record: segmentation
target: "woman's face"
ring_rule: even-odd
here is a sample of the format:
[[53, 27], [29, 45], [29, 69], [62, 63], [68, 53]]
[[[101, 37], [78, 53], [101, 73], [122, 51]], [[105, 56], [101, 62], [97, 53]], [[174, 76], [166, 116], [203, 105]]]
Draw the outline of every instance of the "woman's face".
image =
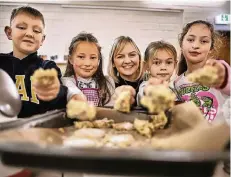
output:
[[99, 52], [97, 47], [96, 44], [88, 42], [80, 42], [72, 54], [70, 60], [70, 62], [73, 66], [76, 76], [79, 76], [83, 78], [90, 78], [94, 75], [98, 68], [99, 62]]
[[131, 43], [127, 43], [121, 51], [114, 56], [114, 64], [121, 77], [127, 80], [132, 80], [137, 77], [138, 72], [139, 73], [140, 57], [136, 48]]

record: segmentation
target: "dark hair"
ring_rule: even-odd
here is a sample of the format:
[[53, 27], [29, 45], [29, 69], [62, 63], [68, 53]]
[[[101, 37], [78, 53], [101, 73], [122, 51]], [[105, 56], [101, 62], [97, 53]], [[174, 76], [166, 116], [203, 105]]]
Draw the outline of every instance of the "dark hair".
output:
[[12, 14], [11, 12], [10, 22], [11, 24], [12, 20], [19, 14], [24, 13], [34, 16], [35, 17], [41, 18], [40, 19], [42, 22], [45, 28], [45, 23], [44, 18], [41, 12], [36, 9], [29, 6], [21, 6], [21, 7], [13, 9]]
[[[216, 36], [216, 34], [214, 30], [214, 28], [212, 24], [206, 21], [201, 20], [197, 20], [187, 24], [186, 25], [183, 29], [181, 34], [179, 36], [179, 43], [181, 48], [182, 46], [183, 40], [185, 36], [191, 27], [196, 24], [203, 24], [207, 26], [211, 33], [211, 39], [212, 41], [211, 46], [211, 50], [214, 49], [215, 40]], [[177, 75], [180, 75], [187, 71], [187, 65], [186, 60], [183, 54], [181, 52], [181, 55], [178, 65]]]
[[[82, 32], [80, 33], [72, 39], [72, 40], [69, 47], [69, 57], [71, 56], [73, 52], [76, 48], [80, 42], [86, 42], [93, 43], [97, 46], [99, 58], [99, 64], [97, 69], [94, 75], [92, 76], [95, 80], [99, 87], [100, 93], [100, 105], [104, 105], [108, 103], [110, 101], [111, 97], [112, 96], [109, 87], [108, 89], [108, 84], [112, 87], [113, 87], [112, 85], [106, 77], [104, 76], [102, 67], [103, 65], [103, 60], [101, 52], [101, 48], [99, 44], [98, 45], [98, 40], [90, 33]], [[73, 67], [68, 58], [68, 61], [64, 77], [69, 77], [75, 75], [75, 72]]]

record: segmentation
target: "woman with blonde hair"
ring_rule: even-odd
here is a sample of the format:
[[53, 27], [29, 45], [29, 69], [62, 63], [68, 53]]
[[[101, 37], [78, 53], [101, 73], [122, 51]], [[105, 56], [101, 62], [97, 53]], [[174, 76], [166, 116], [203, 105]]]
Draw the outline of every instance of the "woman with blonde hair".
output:
[[[143, 67], [143, 62], [141, 58], [141, 53], [135, 42], [129, 37], [127, 36], [120, 36], [115, 40], [110, 53], [109, 64], [109, 74], [113, 79], [115, 83], [116, 91], [115, 90], [115, 95], [120, 93], [121, 91], [126, 89], [131, 90], [131, 91], [134, 96], [135, 96], [138, 91], [140, 83], [143, 81], [142, 78], [143, 70], [142, 65]], [[133, 103], [135, 100], [130, 101]], [[135, 93], [132, 91], [133, 90], [135, 90]], [[136, 101], [135, 104], [133, 105], [136, 105]]]

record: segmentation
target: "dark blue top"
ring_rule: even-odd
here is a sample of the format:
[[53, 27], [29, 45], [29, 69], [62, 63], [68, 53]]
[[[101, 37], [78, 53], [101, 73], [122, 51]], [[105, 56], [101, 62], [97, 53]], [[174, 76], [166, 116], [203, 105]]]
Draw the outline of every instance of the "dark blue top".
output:
[[50, 69], [52, 68], [56, 69], [58, 73], [58, 77], [61, 84], [61, 71], [57, 66], [55, 62], [48, 60], [44, 60], [38, 57], [36, 52], [29, 55], [23, 59], [19, 59], [14, 57], [12, 53], [8, 54], [0, 54], [0, 68], [7, 72], [15, 83], [17, 83], [16, 85], [22, 101], [22, 107], [20, 112], [18, 116], [20, 118], [24, 118], [32, 116], [32, 115], [44, 113], [50, 110], [65, 108], [67, 103], [67, 87], [61, 85], [59, 93], [57, 97], [53, 100], [45, 102], [40, 100], [36, 97], [33, 97], [31, 91], [31, 76], [33, 75], [34, 71], [40, 68], [46, 69]]

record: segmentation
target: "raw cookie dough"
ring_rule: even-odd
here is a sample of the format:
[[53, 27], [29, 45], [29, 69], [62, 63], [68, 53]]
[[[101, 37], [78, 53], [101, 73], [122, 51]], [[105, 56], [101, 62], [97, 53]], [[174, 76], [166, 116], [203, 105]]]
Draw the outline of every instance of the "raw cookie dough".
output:
[[150, 122], [147, 120], [141, 120], [136, 118], [134, 122], [134, 127], [140, 134], [148, 137], [149, 138], [151, 137], [153, 132], [154, 132], [155, 128], [154, 130], [154, 125]]
[[95, 107], [90, 105], [86, 102], [74, 100], [70, 100], [67, 105], [67, 110], [66, 108], [67, 115], [70, 119], [71, 118], [82, 120], [93, 120], [95, 118], [96, 114], [96, 109]]
[[75, 128], [79, 129], [84, 128], [93, 128], [94, 126], [92, 122], [90, 121], [75, 121], [74, 124]]
[[106, 147], [114, 147], [112, 146], [124, 148], [129, 146], [135, 141], [134, 137], [130, 134], [118, 134], [116, 135], [108, 135], [104, 138], [104, 142]]
[[114, 120], [106, 118], [104, 118], [100, 120], [94, 120], [93, 123], [94, 127], [97, 128], [111, 128], [113, 123], [114, 123]]
[[175, 94], [167, 87], [163, 85], [157, 85], [155, 86], [148, 86], [147, 89], [146, 95], [143, 96], [140, 101], [141, 104], [148, 109], [149, 113], [159, 113], [173, 107], [175, 99]]
[[78, 137], [87, 138], [91, 138], [95, 139], [102, 138], [104, 137], [106, 133], [105, 130], [94, 128], [81, 128], [83, 129], [76, 130], [73, 135], [73, 136]]
[[196, 71], [189, 74], [188, 75], [187, 77], [189, 81], [201, 84], [201, 85], [210, 86], [214, 85], [217, 81], [219, 79], [218, 76], [217, 69], [215, 67], [209, 66], [204, 66], [204, 67], [197, 70]]
[[45, 70], [41, 68], [37, 70], [34, 73], [32, 79], [33, 77], [33, 82], [37, 82], [40, 83], [40, 84], [45, 86], [50, 85], [53, 83], [54, 83], [56, 77], [58, 77], [58, 73], [57, 72], [54, 68], [50, 69], [47, 69]]
[[100, 145], [96, 140], [88, 138], [80, 138], [73, 136], [71, 137], [70, 137], [64, 140], [64, 146], [74, 147], [78, 147], [78, 148], [82, 147], [86, 148], [93, 147], [99, 147]]
[[133, 128], [134, 128], [132, 123], [128, 122], [123, 122], [119, 123], [116, 123], [112, 125], [113, 127], [113, 129], [121, 131], [122, 131], [126, 130], [125, 131], [133, 130]]
[[130, 112], [130, 103], [131, 95], [129, 91], [125, 91], [121, 92], [121, 93], [115, 101], [114, 108], [114, 109], [119, 111], [122, 112], [126, 112], [126, 113]]
[[151, 115], [152, 122], [154, 126], [155, 129], [163, 129], [166, 124], [167, 124], [168, 120], [168, 119], [165, 114], [164, 112], [161, 112], [157, 115]]

